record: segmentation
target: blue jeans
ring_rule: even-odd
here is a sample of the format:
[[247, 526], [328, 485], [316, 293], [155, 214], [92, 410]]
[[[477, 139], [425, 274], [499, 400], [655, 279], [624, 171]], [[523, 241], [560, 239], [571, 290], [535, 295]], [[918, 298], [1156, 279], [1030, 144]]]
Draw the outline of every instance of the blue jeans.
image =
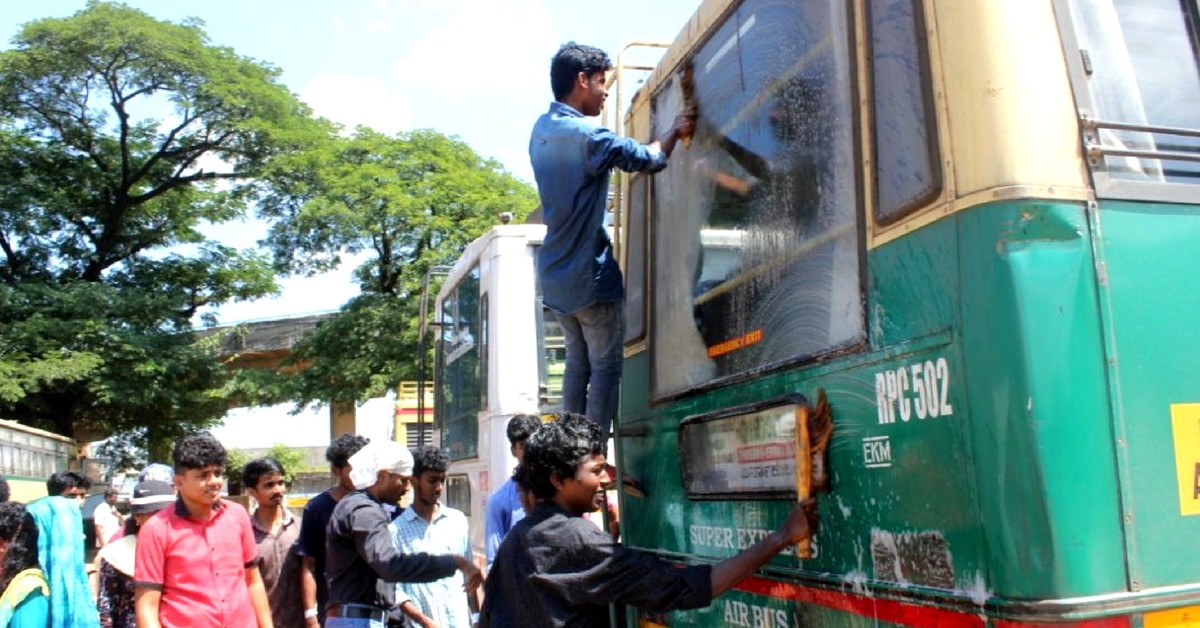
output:
[[594, 303], [571, 315], [555, 314], [563, 330], [566, 356], [562, 395], [564, 411], [583, 414], [599, 424], [605, 443], [609, 437], [618, 408], [619, 392], [623, 355], [624, 301], [608, 301]]

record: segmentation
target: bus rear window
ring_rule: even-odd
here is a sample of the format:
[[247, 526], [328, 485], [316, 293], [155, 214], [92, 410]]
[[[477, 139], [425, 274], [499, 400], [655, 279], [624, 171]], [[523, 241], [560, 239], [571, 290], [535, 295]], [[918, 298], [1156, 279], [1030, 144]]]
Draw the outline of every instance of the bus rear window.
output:
[[[699, 113], [693, 145], [674, 154], [669, 168], [656, 176], [652, 191], [652, 331], [655, 396], [659, 398], [763, 367], [812, 357], [857, 342], [863, 335], [858, 239], [858, 186], [853, 127], [855, 123], [846, 3], [747, 0], [720, 25], [689, 61]], [[654, 94], [656, 134], [686, 105], [682, 79], [676, 79]]]
[[1088, 143], [1097, 153], [1093, 164], [1117, 179], [1155, 182], [1200, 183], [1200, 116], [1200, 66], [1197, 62], [1197, 3], [1177, 0], [1070, 0], [1071, 14], [1087, 81], [1088, 98], [1094, 111], [1085, 111], [1093, 120]]

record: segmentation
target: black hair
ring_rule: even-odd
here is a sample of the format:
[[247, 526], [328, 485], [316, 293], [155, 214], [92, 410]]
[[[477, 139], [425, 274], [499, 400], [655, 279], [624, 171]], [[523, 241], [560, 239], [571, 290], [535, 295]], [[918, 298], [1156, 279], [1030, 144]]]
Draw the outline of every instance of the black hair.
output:
[[427, 471], [440, 472], [444, 473], [448, 470], [449, 464], [449, 458], [447, 454], [435, 446], [428, 445], [413, 452], [414, 458], [413, 476], [418, 476]]
[[369, 438], [356, 434], [346, 433], [334, 439], [326, 450], [325, 456], [328, 462], [334, 467], [340, 469], [347, 466], [349, 458], [359, 451], [370, 442]]
[[528, 465], [520, 464], [515, 467], [511, 477], [517, 486], [522, 490], [526, 491], [531, 490], [531, 482]]
[[552, 59], [550, 73], [552, 91], [556, 100], [561, 101], [571, 93], [577, 77], [580, 72], [584, 72], [586, 76], [590, 77], [597, 72], [606, 72], [613, 67], [610, 59], [604, 51], [595, 47], [583, 45], [571, 41], [561, 46]]
[[247, 489], [256, 488], [259, 480], [266, 475], [277, 474], [281, 476], [287, 476], [281, 464], [273, 458], [267, 457], [263, 457], [251, 461], [245, 464], [242, 475], [243, 486]]
[[546, 423], [527, 440], [523, 466], [527, 487], [538, 499], [551, 499], [558, 493], [551, 480], [554, 475], [564, 478], [574, 477], [578, 466], [592, 456], [605, 454], [605, 446], [601, 438], [601, 431], [597, 424], [583, 415], [572, 413], [556, 413], [554, 420]]
[[525, 441], [536, 431], [541, 427], [542, 422], [538, 416], [527, 414], [516, 414], [508, 423], [506, 429], [506, 434], [511, 446], [518, 442]]
[[52, 474], [47, 481], [47, 493], [51, 496], [59, 496], [67, 490], [75, 488], [89, 489], [91, 485], [91, 481], [87, 477], [80, 473], [75, 471], [59, 471]]
[[211, 466], [216, 466], [224, 470], [227, 463], [227, 456], [225, 448], [215, 437], [207, 433], [199, 433], [185, 436], [177, 442], [172, 454], [175, 473], [181, 473], [189, 469], [204, 469]]
[[37, 527], [32, 517], [27, 512], [24, 505], [18, 502], [9, 501], [0, 504], [0, 538], [10, 543], [0, 566], [0, 591], [6, 590], [14, 577], [22, 571], [39, 566], [37, 545], [38, 537]]
[[9, 485], [6, 479], [2, 476], [0, 476], [0, 503], [9, 501], [11, 494]]

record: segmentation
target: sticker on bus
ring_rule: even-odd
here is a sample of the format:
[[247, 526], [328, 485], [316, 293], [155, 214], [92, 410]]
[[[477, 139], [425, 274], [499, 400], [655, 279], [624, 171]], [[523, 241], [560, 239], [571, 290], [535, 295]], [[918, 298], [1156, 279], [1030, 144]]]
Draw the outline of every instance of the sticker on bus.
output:
[[1171, 404], [1171, 413], [1181, 516], [1200, 515], [1200, 431], [1197, 427], [1200, 423], [1200, 403]]
[[1200, 606], [1190, 606], [1181, 608], [1146, 613], [1143, 618], [1143, 628], [1200, 628]]
[[707, 348], [707, 354], [709, 358], [714, 358], [742, 349], [760, 342], [763, 338], [763, 332], [761, 328], [747, 333], [718, 343]]

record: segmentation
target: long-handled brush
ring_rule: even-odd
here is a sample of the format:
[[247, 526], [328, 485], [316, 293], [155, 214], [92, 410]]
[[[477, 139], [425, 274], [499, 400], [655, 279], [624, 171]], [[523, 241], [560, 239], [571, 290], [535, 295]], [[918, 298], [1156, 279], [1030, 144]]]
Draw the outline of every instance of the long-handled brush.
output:
[[[695, 119], [699, 117], [699, 103], [696, 91], [694, 79], [694, 63], [689, 59], [685, 64], [679, 77], [679, 82], [681, 93], [682, 111], [689, 114]], [[682, 145], [685, 150], [691, 147], [692, 133], [687, 136], [680, 138]]]
[[[816, 407], [802, 405], [796, 412], [795, 438], [796, 452], [796, 473], [798, 500], [802, 501], [811, 497], [814, 491], [823, 491], [828, 489], [829, 485], [827, 458], [828, 447], [833, 431], [832, 413], [824, 389], [819, 389]], [[800, 559], [812, 559], [811, 539], [807, 539], [797, 544], [796, 553]]]

